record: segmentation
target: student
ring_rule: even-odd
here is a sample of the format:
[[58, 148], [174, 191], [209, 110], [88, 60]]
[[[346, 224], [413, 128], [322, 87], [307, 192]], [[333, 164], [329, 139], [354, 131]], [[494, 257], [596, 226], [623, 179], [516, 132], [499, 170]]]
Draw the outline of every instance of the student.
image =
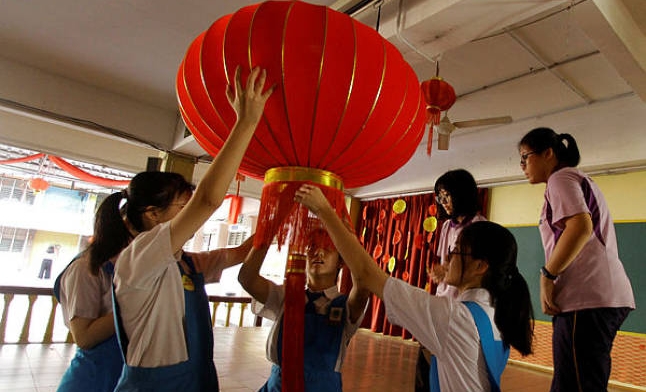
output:
[[295, 199], [306, 206], [319, 217], [326, 227], [334, 244], [346, 261], [358, 285], [366, 288], [383, 300], [390, 321], [407, 329], [426, 347], [434, 353], [436, 360], [430, 374], [433, 391], [498, 391], [501, 374], [506, 364], [510, 345], [524, 355], [530, 354], [533, 335], [533, 315], [527, 284], [516, 267], [517, 246], [513, 235], [500, 225], [488, 221], [476, 222], [464, 228], [459, 237], [455, 248], [450, 251], [449, 267], [445, 279], [446, 283], [455, 286], [459, 292], [457, 298], [432, 296], [423, 290], [391, 277], [380, 268], [352, 234], [348, 233], [318, 187], [304, 184], [296, 193]]
[[213, 359], [213, 339], [208, 299], [204, 290], [204, 283], [217, 281], [223, 269], [242, 261], [251, 244], [247, 243], [244, 247], [204, 257], [194, 257], [182, 252], [182, 247], [220, 205], [251, 139], [273, 87], [263, 92], [266, 73], [255, 67], [250, 73], [244, 89], [241, 84], [240, 70], [236, 69], [235, 88], [228, 88], [227, 95], [238, 116], [237, 121], [224, 145], [216, 156], [193, 194], [191, 186], [178, 173], [144, 172], [135, 176], [124, 194], [126, 220], [136, 232], [133, 240], [121, 253], [116, 261], [114, 281], [115, 311], [121, 348], [125, 356], [125, 365], [115, 391], [218, 391], [219, 387]]
[[[463, 169], [456, 169], [445, 173], [436, 180], [434, 188], [437, 204], [441, 206], [440, 213], [440, 218], [446, 218], [442, 226], [436, 254], [440, 262], [433, 265], [431, 272], [431, 278], [436, 285], [435, 295], [457, 297], [457, 289], [445, 283], [444, 279], [448, 270], [449, 258], [449, 250], [454, 248], [458, 237], [463, 228], [474, 222], [487, 220], [484, 216], [479, 213], [478, 191], [476, 182], [471, 173]], [[425, 392], [430, 390], [428, 373], [430, 368], [430, 352], [421, 345], [416, 368], [415, 388], [416, 392]]]
[[[307, 279], [304, 334], [304, 368], [305, 392], [342, 392], [341, 368], [347, 345], [359, 326], [364, 315], [369, 294], [368, 290], [360, 290], [355, 283], [348, 296], [338, 292], [337, 279], [344, 262], [332, 244], [325, 230], [319, 229], [310, 234], [311, 238], [306, 257], [306, 269]], [[260, 391], [265, 392], [281, 392], [282, 320], [285, 291], [283, 285], [278, 285], [260, 276], [260, 269], [267, 251], [266, 249], [253, 249], [240, 270], [238, 279], [242, 286], [254, 299], [252, 303], [252, 311], [256, 314], [274, 321], [267, 343], [267, 359], [273, 363], [270, 377]]]
[[57, 392], [82, 392], [86, 391], [107, 392], [113, 391], [122, 370], [123, 362], [117, 342], [113, 317], [111, 287], [115, 260], [119, 253], [128, 243], [131, 237], [128, 231], [112, 230], [113, 227], [125, 227], [121, 216], [112, 212], [119, 209], [120, 192], [107, 197], [100, 205], [95, 216], [93, 242], [75, 258], [70, 263], [57, 278], [54, 285], [54, 293], [61, 305], [65, 325], [69, 328], [77, 347], [76, 353], [62, 379], [58, 387]]
[[614, 225], [603, 195], [595, 183], [585, 174], [576, 168], [581, 157], [575, 140], [570, 134], [558, 134], [549, 128], [536, 128], [525, 135], [519, 143], [520, 167], [531, 184], [546, 183], [545, 200], [540, 217], [539, 228], [545, 253], [545, 265], [541, 269], [540, 286], [541, 306], [544, 313], [552, 316], [553, 333], [552, 342], [554, 372], [551, 391], [606, 391], [611, 369], [611, 349], [617, 331], [635, 304], [631, 284], [619, 258]]
[[472, 175], [464, 169], [458, 169], [449, 171], [440, 176], [434, 186], [436, 201], [441, 207], [441, 216], [447, 217], [442, 226], [437, 252], [440, 263], [433, 266], [431, 277], [437, 285], [436, 295], [455, 295], [455, 290], [444, 282], [444, 277], [447, 271], [449, 255], [449, 249], [453, 248], [462, 229], [473, 222], [487, 220], [484, 216], [479, 213], [478, 192], [477, 185]]

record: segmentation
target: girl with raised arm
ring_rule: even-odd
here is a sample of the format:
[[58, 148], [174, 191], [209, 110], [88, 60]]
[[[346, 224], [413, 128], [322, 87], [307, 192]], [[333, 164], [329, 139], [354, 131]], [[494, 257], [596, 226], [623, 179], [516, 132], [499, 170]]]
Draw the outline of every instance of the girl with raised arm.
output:
[[499, 391], [500, 377], [507, 361], [510, 345], [524, 355], [532, 352], [533, 316], [528, 287], [516, 266], [517, 247], [513, 235], [500, 225], [485, 221], [473, 223], [462, 230], [455, 246], [449, 253], [450, 257], [445, 282], [457, 288], [457, 298], [430, 296], [427, 292], [388, 275], [378, 266], [352, 233], [348, 232], [319, 189], [311, 185], [304, 185], [297, 191], [295, 199], [306, 206], [321, 219], [359, 286], [366, 288], [383, 300], [389, 320], [409, 330], [421, 343], [435, 354], [436, 363], [432, 364], [430, 375], [433, 391]]

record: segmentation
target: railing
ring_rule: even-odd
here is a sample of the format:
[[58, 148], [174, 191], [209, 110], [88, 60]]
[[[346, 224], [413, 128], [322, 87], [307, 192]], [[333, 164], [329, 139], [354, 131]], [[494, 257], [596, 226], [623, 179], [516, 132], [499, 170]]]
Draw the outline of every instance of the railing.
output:
[[[0, 320], [0, 344], [5, 344], [7, 329], [9, 323], [10, 307], [12, 302], [16, 296], [26, 296], [28, 300], [27, 308], [18, 339], [16, 343], [54, 343], [54, 329], [57, 311], [58, 302], [53, 295], [53, 288], [12, 286], [0, 286], [0, 293], [3, 297], [3, 303], [2, 316]], [[251, 301], [251, 297], [237, 296], [228, 296], [208, 295], [209, 301], [213, 304], [212, 309], [212, 324], [216, 326], [216, 317], [217, 311], [221, 304], [225, 304], [226, 314], [224, 321], [224, 326], [230, 326], [231, 317], [235, 304], [240, 304], [240, 309], [238, 322], [238, 326], [243, 326], [243, 322], [247, 306]], [[34, 341], [30, 340], [30, 332], [36, 301], [42, 297], [47, 297], [51, 303], [51, 307], [47, 319], [47, 324], [41, 339]], [[62, 342], [72, 343], [73, 339], [71, 333], [68, 332], [66, 337]], [[257, 326], [261, 325], [262, 319], [255, 316], [253, 325]], [[37, 317], [40, 318], [43, 313], [39, 313]], [[36, 322], [41, 322], [38, 318]]]

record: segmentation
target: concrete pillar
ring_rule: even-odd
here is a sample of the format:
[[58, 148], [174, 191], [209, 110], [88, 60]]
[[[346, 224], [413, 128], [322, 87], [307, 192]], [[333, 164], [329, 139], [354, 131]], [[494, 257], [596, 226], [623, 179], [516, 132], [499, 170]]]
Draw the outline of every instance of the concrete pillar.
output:
[[160, 157], [162, 158], [161, 171], [178, 173], [184, 176], [184, 177], [188, 182], [192, 182], [194, 170], [197, 163], [197, 159], [193, 157], [178, 154], [170, 152], [161, 152]]

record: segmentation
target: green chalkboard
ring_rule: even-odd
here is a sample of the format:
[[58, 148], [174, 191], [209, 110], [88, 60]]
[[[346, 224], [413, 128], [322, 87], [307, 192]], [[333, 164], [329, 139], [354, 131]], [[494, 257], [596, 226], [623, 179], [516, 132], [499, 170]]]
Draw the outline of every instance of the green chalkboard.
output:
[[[636, 223], [616, 223], [615, 226], [619, 249], [619, 255], [631, 281], [636, 303], [636, 308], [628, 317], [620, 330], [641, 333], [646, 333], [646, 222], [638, 222]], [[536, 320], [552, 321], [550, 317], [542, 313], [539, 301], [539, 269], [544, 263], [544, 255], [538, 227], [510, 227], [509, 229], [514, 235], [518, 244], [518, 263], [520, 272], [526, 279], [530, 289]]]

